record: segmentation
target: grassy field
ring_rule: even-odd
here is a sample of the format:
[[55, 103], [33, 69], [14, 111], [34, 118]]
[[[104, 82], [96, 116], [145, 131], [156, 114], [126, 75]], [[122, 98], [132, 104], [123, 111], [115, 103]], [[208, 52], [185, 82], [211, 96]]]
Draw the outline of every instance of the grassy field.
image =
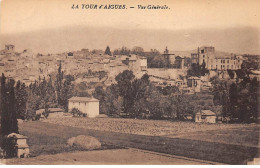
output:
[[[20, 133], [28, 136], [30, 140], [28, 140], [32, 154], [36, 155], [66, 152], [77, 150], [82, 150], [69, 147], [66, 144], [67, 139], [74, 136], [81, 135], [86, 135], [93, 136], [100, 140], [104, 149], [127, 147], [142, 149], [157, 152], [169, 154], [210, 161], [231, 164], [244, 164], [258, 154], [257, 142], [259, 137], [259, 125], [217, 125], [199, 124], [186, 122], [155, 121], [124, 119], [93, 119], [94, 124], [93, 129], [90, 124], [92, 119], [80, 118], [67, 118], [65, 121], [69, 122], [70, 119], [74, 122], [78, 121], [77, 127], [70, 127], [71, 123], [62, 123], [62, 125], [58, 125], [54, 120], [50, 120], [47, 122], [26, 122], [20, 125]], [[170, 134], [164, 134], [157, 137], [154, 131], [152, 136], [140, 134], [149, 133], [145, 128], [140, 129], [142, 133], [138, 133], [136, 129], [140, 127], [144, 127], [146, 122], [149, 126], [154, 125], [153, 129], [149, 128], [148, 130], [168, 130], [170, 125]], [[123, 125], [133, 123], [132, 127], [130, 124], [127, 130], [136, 133], [134, 134], [130, 134], [123, 131], [119, 128], [121, 124]], [[186, 128], [191, 132], [186, 132], [182, 131], [185, 127], [189, 127], [193, 126], [193, 128]], [[103, 127], [98, 129], [96, 126], [102, 124], [96, 122], [103, 122]], [[84, 120], [88, 121], [87, 128], [82, 124]], [[111, 126], [107, 123], [122, 123], [115, 126]], [[197, 133], [194, 127], [199, 128]], [[177, 131], [174, 133], [173, 128]], [[177, 125], [181, 125], [180, 129]], [[116, 127], [119, 130], [115, 131]]]
[[190, 122], [177, 121], [157, 120], [144, 120], [136, 119], [114, 118], [76, 118], [66, 118], [52, 119], [44, 120], [44, 122], [80, 128], [114, 132], [134, 134], [142, 135], [157, 136], [162, 136], [174, 134], [178, 134], [196, 132], [200, 131], [213, 130], [224, 130], [243, 127], [251, 127], [250, 125], [232, 124], [209, 124]]

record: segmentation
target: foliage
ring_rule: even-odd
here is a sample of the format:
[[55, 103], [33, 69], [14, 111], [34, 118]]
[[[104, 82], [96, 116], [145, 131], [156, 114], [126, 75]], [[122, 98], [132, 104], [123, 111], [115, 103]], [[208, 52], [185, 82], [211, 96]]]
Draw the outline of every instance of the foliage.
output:
[[225, 81], [221, 81], [215, 78], [212, 82], [214, 87], [213, 86], [214, 103], [218, 105], [222, 105], [223, 117], [227, 117], [236, 122], [246, 122], [244, 123], [256, 122], [258, 117], [258, 96], [259, 82], [257, 82], [256, 78], [255, 78], [251, 80], [249, 78], [245, 78], [239, 83], [235, 83], [229, 84]]
[[18, 81], [15, 88], [15, 92], [16, 108], [17, 118], [20, 119], [25, 119], [26, 117], [26, 103], [28, 98], [27, 89], [24, 83], [22, 85], [20, 81]]
[[204, 61], [201, 66], [200, 64], [199, 66], [198, 62], [197, 64], [193, 63], [191, 66], [191, 67], [187, 72], [187, 77], [194, 76], [200, 77], [201, 76], [206, 76], [204, 75], [210, 72], [208, 71], [210, 70], [206, 69], [206, 65]]
[[123, 100], [123, 111], [126, 113], [130, 113], [133, 106], [134, 102], [132, 91], [132, 83], [135, 77], [132, 71], [126, 70], [121, 73], [118, 74], [115, 79], [117, 81], [118, 91], [120, 96], [122, 96]]
[[142, 47], [136, 46], [132, 49], [131, 54], [133, 54], [143, 56], [144, 54], [144, 49]]
[[131, 50], [124, 46], [120, 49], [115, 49], [113, 53], [115, 55], [129, 55], [131, 52]]
[[247, 70], [252, 69], [256, 69], [254, 70], [259, 69], [259, 59], [257, 60], [247, 60], [249, 61], [244, 60], [241, 66], [241, 69]]
[[57, 96], [56, 96], [58, 104], [61, 104], [62, 102], [61, 91], [62, 87], [63, 75], [63, 71], [61, 71], [61, 63], [58, 69], [58, 74], [56, 75], [55, 86]]
[[147, 64], [148, 68], [163, 68], [167, 67], [168, 63], [167, 65], [167, 60], [165, 59], [163, 55], [159, 55], [159, 54], [157, 55], [152, 55], [147, 57]]
[[230, 79], [234, 79], [235, 73], [235, 72], [229, 69], [227, 71], [229, 75]]
[[88, 115], [84, 113], [83, 113], [78, 109], [77, 108], [73, 108], [70, 112], [73, 116], [74, 117], [85, 117]]
[[14, 87], [15, 83], [15, 81], [11, 79], [6, 82], [6, 78], [3, 73], [1, 79], [1, 122], [1, 135], [5, 136], [11, 133], [19, 133], [18, 131], [18, 127], [16, 110], [15, 91]]
[[157, 88], [160, 92], [162, 94], [166, 96], [168, 95], [175, 94], [179, 94], [180, 92], [178, 87], [176, 86], [168, 86], [168, 85], [164, 87], [158, 86]]
[[[121, 113], [132, 118], [146, 118], [161, 119], [166, 117], [171, 118], [184, 119], [188, 115], [194, 115], [196, 104], [194, 102], [195, 98], [189, 95], [181, 95], [176, 87], [169, 86], [157, 88], [149, 81], [149, 77], [147, 74], [143, 75], [140, 79], [136, 79], [131, 71], [126, 70], [116, 76], [117, 83], [110, 86], [105, 89], [102, 87], [97, 87], [93, 94], [94, 97], [100, 100], [100, 112], [109, 115], [119, 114]], [[207, 105], [203, 105], [202, 108]]]
[[106, 55], [110, 55], [111, 56], [112, 55], [110, 50], [109, 46], [107, 46], [105, 52]]
[[97, 87], [93, 93], [93, 97], [97, 98], [100, 101], [99, 104], [100, 113], [102, 114], [111, 115], [119, 115], [122, 107], [122, 99], [123, 98], [119, 97], [118, 89], [117, 85], [112, 84], [112, 85], [108, 87], [105, 89], [102, 87], [101, 86]]
[[43, 113], [42, 113], [45, 118], [48, 118], [50, 112], [47, 107]]

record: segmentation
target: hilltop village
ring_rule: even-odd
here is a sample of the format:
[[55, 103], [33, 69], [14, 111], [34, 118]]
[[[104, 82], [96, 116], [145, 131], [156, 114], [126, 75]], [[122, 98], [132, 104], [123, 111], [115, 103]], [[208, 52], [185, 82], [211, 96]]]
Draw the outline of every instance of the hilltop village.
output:
[[[197, 51], [192, 53], [189, 55], [178, 55], [170, 51], [166, 48], [162, 54], [158, 53], [164, 61], [164, 65], [160, 67], [149, 67], [148, 56], [145, 56], [153, 53], [151, 52], [144, 52], [141, 54], [133, 54], [129, 53], [125, 54], [106, 55], [104, 51], [98, 50], [89, 51], [88, 49], [83, 49], [79, 51], [66, 52], [58, 54], [47, 54], [49, 55], [36, 54], [29, 50], [25, 50], [20, 53], [15, 52], [15, 45], [6, 45], [4, 50], [0, 51], [0, 70], [8, 78], [19, 80], [27, 85], [33, 83], [40, 78], [47, 78], [52, 74], [56, 73], [60, 64], [65, 74], [74, 75], [76, 83], [90, 83], [104, 86], [108, 86], [115, 82], [115, 76], [124, 71], [125, 70], [131, 70], [137, 78], [141, 78], [145, 74], [149, 74], [151, 82], [158, 86], [177, 86], [181, 92], [188, 94], [199, 92], [210, 89], [211, 85], [210, 80], [212, 77], [217, 76], [221, 79], [231, 79], [228, 73], [228, 70], [239, 70], [246, 57], [239, 55], [215, 52], [215, 48], [211, 46], [198, 47]], [[187, 73], [192, 64], [205, 64], [205, 68], [208, 72], [205, 76], [188, 75]], [[233, 81], [237, 78], [235, 72], [234, 74]], [[252, 75], [257, 76], [259, 80], [258, 72]], [[93, 91], [93, 88], [89, 90], [89, 92]]]
[[[222, 117], [228, 117], [248, 122], [257, 119], [256, 113], [252, 113], [255, 109], [256, 101], [239, 103], [245, 101], [247, 96], [257, 97], [256, 89], [251, 89], [257, 87], [260, 79], [259, 66], [259, 56], [231, 54], [217, 51], [211, 46], [203, 46], [189, 52], [172, 52], [166, 47], [162, 54], [156, 49], [146, 52], [140, 47], [135, 47], [131, 50], [124, 47], [117, 49], [111, 52], [108, 45], [105, 51], [84, 49], [56, 54], [49, 54], [45, 55], [38, 53], [36, 54], [27, 49], [20, 53], [16, 52], [14, 45], [6, 45], [4, 50], [0, 51], [0, 70], [3, 74], [1, 78], [9, 80], [8, 85], [12, 85], [16, 81], [15, 95], [17, 100], [16, 106], [22, 105], [16, 109], [20, 109], [21, 118], [35, 118], [40, 111], [43, 112], [47, 109], [54, 110], [52, 113], [62, 114], [61, 111], [71, 112], [72, 108], [85, 110], [79, 102], [94, 104], [96, 110], [95, 115], [101, 114], [122, 116], [126, 115], [135, 118], [171, 118], [195, 120], [195, 115], [203, 110], [209, 117], [215, 114], [211, 122], [222, 121]], [[244, 113], [244, 103], [248, 103], [249, 109]], [[77, 97], [85, 97], [84, 100]], [[245, 118], [243, 114], [249, 114]], [[94, 103], [99, 101], [99, 105]], [[230, 109], [231, 105], [235, 107]], [[10, 94], [7, 90], [6, 94]]]

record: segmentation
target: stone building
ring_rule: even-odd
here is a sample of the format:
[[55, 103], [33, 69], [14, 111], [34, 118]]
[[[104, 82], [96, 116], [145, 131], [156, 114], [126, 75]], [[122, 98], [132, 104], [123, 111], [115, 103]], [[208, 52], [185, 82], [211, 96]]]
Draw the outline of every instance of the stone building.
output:
[[99, 115], [99, 100], [94, 98], [82, 97], [73, 97], [68, 100], [68, 108], [70, 112], [73, 108], [76, 108], [82, 112], [82, 113], [87, 114], [87, 117], [93, 118]]
[[204, 62], [205, 64], [207, 69], [212, 70], [234, 70], [241, 69], [241, 66], [243, 61], [243, 57], [238, 55], [215, 52], [215, 48], [211, 46], [204, 46], [198, 48], [198, 52], [196, 53], [192, 53], [191, 56], [191, 62], [194, 63], [199, 63], [201, 66]]
[[9, 45], [5, 45], [5, 52], [9, 53], [14, 52], [14, 50], [15, 46], [10, 44]]
[[201, 88], [201, 79], [197, 77], [189, 77], [187, 81], [187, 86], [193, 90], [195, 92], [200, 92]]
[[166, 60], [166, 64], [168, 64], [165, 66], [169, 67], [174, 64], [175, 60], [175, 54], [174, 53], [170, 53], [170, 52], [167, 48], [166, 46], [166, 48], [163, 55], [165, 60]]
[[202, 110], [197, 113], [196, 114], [195, 118], [195, 122], [199, 122], [210, 123], [216, 123], [216, 121], [217, 117], [215, 113], [210, 110]]

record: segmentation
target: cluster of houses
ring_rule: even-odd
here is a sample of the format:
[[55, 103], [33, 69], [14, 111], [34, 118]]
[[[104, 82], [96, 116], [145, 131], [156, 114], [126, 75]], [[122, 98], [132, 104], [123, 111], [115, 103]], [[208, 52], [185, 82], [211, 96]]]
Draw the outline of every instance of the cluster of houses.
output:
[[[199, 47], [197, 53], [191, 53], [190, 57], [191, 63], [205, 64], [207, 69], [209, 70], [209, 75], [202, 77], [194, 77], [186, 78], [189, 65], [185, 65], [185, 58], [188, 56], [179, 54], [178, 55], [171, 52], [166, 48], [163, 54], [162, 54], [167, 63], [166, 67], [162, 68], [147, 68], [147, 57], [133, 54], [127, 55], [116, 55], [112, 56], [104, 54], [102, 51], [96, 50], [95, 52], [91, 52], [87, 49], [83, 49], [79, 51], [70, 52], [66, 52], [59, 54], [47, 54], [49, 55], [35, 54], [29, 50], [25, 50], [20, 53], [15, 52], [15, 45], [6, 45], [4, 50], [0, 51], [0, 71], [4, 73], [7, 78], [13, 78], [17, 81], [19, 80], [28, 85], [41, 78], [48, 78], [50, 74], [57, 72], [57, 70], [60, 64], [62, 65], [62, 70], [67, 74], [77, 76], [75, 83], [85, 82], [88, 83], [92, 82], [96, 83], [101, 82], [108, 86], [115, 82], [115, 76], [125, 70], [131, 70], [138, 79], [143, 75], [147, 74], [151, 77], [150, 79], [155, 85], [162, 86], [166, 85], [177, 86], [182, 93], [191, 94], [209, 89], [211, 87], [210, 78], [217, 75], [221, 78], [225, 78], [228, 79], [228, 74], [226, 70], [235, 70], [240, 69], [243, 61], [243, 57], [238, 55], [230, 54], [220, 54], [219, 52], [215, 52], [215, 47], [209, 46]], [[94, 76], [79, 76], [82, 72], [90, 70], [94, 72], [101, 71], [106, 73], [102, 80]], [[259, 77], [257, 72], [251, 75]]]
[[217, 53], [215, 52], [215, 48], [211, 46], [202, 46], [204, 47], [199, 47], [197, 53], [192, 53], [191, 56], [191, 62], [194, 63], [199, 63], [200, 65], [203, 63], [205, 63], [207, 69], [212, 70], [234, 70], [241, 69], [241, 67], [243, 60], [243, 56], [239, 55], [222, 53]]
[[[228, 79], [228, 74], [227, 70], [235, 70], [240, 69], [243, 61], [243, 57], [239, 55], [220, 53], [215, 51], [215, 48], [211, 46], [207, 46], [199, 47], [198, 50], [190, 55], [191, 64], [193, 63], [201, 65], [205, 63], [206, 68], [210, 71], [207, 75], [200, 77], [192, 77], [186, 78], [189, 66], [185, 65], [185, 56], [175, 54], [171, 52], [166, 48], [162, 55], [166, 61], [166, 67], [162, 68], [147, 68], [147, 57], [133, 54], [125, 55], [115, 55], [113, 56], [104, 54], [103, 51], [96, 50], [95, 52], [91, 52], [87, 49], [83, 49], [79, 51], [70, 52], [66, 52], [59, 54], [47, 54], [49, 55], [35, 54], [29, 50], [25, 50], [20, 53], [15, 52], [15, 45], [6, 45], [4, 50], [0, 51], [0, 71], [4, 73], [9, 78], [21, 81], [28, 85], [41, 78], [47, 78], [51, 74], [57, 72], [59, 65], [62, 65], [62, 70], [67, 74], [76, 76], [75, 82], [79, 83], [83, 82], [88, 83], [92, 82], [95, 83], [101, 82], [108, 86], [115, 82], [116, 75], [125, 70], [131, 70], [138, 79], [145, 74], [150, 75], [150, 81], [157, 86], [177, 86], [181, 92], [185, 94], [192, 94], [204, 91], [208, 91], [212, 86], [209, 80], [214, 76], [218, 76], [224, 79]], [[73, 97], [69, 101], [69, 109], [77, 108], [91, 117], [98, 115], [98, 100], [86, 98]], [[58, 108], [49, 109], [49, 118], [56, 117], [60, 115], [63, 116], [63, 110]], [[78, 75], [88, 71], [97, 72], [105, 72], [101, 79], [98, 76]], [[204, 117], [212, 113], [205, 111], [196, 117], [196, 121], [200, 122], [205, 120]], [[260, 75], [259, 71], [254, 71], [250, 77], [256, 77], [260, 80]], [[46, 110], [40, 109], [36, 114], [42, 114]]]

